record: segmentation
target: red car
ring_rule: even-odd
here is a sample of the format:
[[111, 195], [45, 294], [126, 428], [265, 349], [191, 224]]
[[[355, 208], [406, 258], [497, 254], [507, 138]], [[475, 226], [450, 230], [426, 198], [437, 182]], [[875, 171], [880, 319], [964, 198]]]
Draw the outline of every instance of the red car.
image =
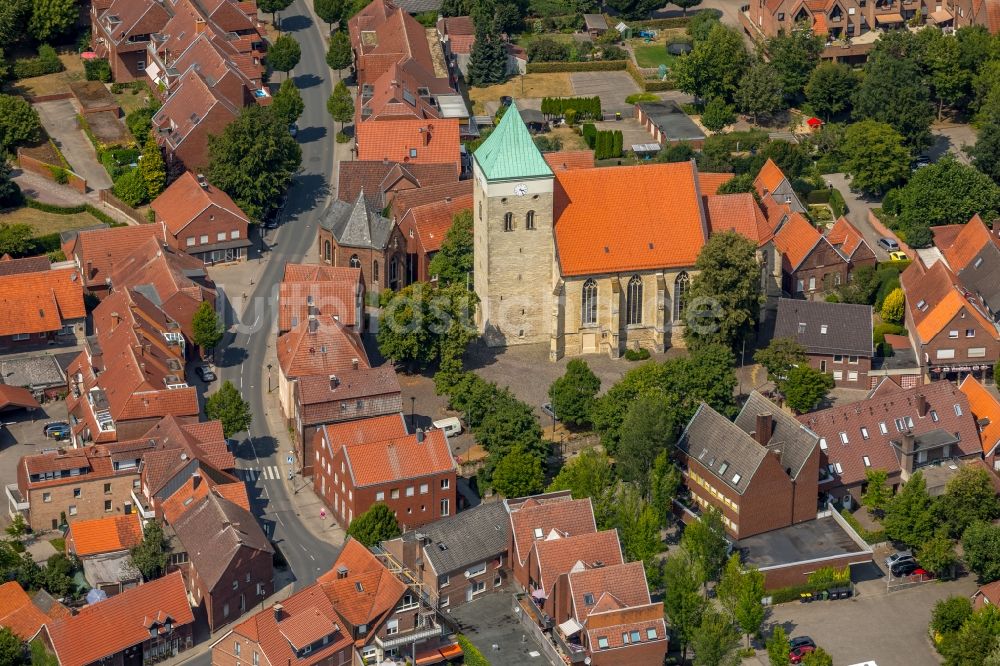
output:
[[805, 655], [814, 652], [816, 649], [816, 645], [801, 645], [791, 649], [789, 655], [790, 664], [799, 664]]

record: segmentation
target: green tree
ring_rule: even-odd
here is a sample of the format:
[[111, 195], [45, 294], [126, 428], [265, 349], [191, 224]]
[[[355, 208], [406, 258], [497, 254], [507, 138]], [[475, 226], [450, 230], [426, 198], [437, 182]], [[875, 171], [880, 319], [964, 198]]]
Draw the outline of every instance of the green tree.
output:
[[766, 647], [769, 660], [770, 666], [789, 666], [790, 662], [789, 654], [790, 650], [789, 640], [786, 632], [782, 625], [778, 624], [775, 627], [770, 638], [766, 641]]
[[819, 56], [825, 45], [824, 39], [808, 30], [793, 30], [789, 32], [782, 32], [766, 41], [764, 48], [769, 61], [779, 76], [785, 98], [791, 101], [799, 99], [819, 62]]
[[900, 288], [895, 288], [884, 298], [880, 314], [882, 319], [887, 322], [898, 324], [902, 323], [905, 313], [904, 309], [905, 297], [903, 290]]
[[[473, 317], [478, 301], [474, 293], [468, 291], [463, 284], [453, 284], [435, 289], [424, 283], [416, 282], [397, 292], [385, 291], [382, 296], [383, 305], [376, 337], [381, 355], [395, 361], [423, 367], [441, 358], [444, 341], [458, 335], [465, 344], [475, 337]], [[460, 349], [464, 350], [464, 344], [459, 344]]]
[[454, 284], [467, 285], [470, 281], [470, 277], [473, 270], [473, 228], [474, 222], [471, 210], [461, 210], [453, 216], [452, 224], [444, 236], [439, 250], [432, 258], [428, 268], [430, 274], [437, 277], [438, 283], [443, 285]]
[[6, 58], [2, 49], [0, 49], [0, 83], [6, 82], [10, 74], [10, 66]]
[[370, 506], [368, 510], [354, 518], [348, 526], [347, 535], [355, 539], [367, 548], [377, 545], [384, 541], [399, 537], [401, 530], [394, 513], [384, 502], [376, 502]]
[[272, 25], [278, 28], [277, 12], [287, 9], [290, 5], [292, 0], [257, 0], [257, 6], [260, 11], [267, 13], [271, 13], [272, 17]]
[[342, 130], [345, 123], [349, 122], [353, 119], [355, 107], [351, 94], [343, 80], [339, 80], [327, 102], [327, 110], [335, 122], [341, 123]]
[[887, 471], [880, 469], [867, 469], [866, 474], [866, 489], [861, 498], [861, 504], [866, 507], [869, 514], [877, 518], [881, 518], [893, 496], [891, 488], [887, 484]]
[[554, 381], [549, 388], [548, 394], [554, 411], [560, 420], [570, 425], [581, 426], [589, 423], [591, 411], [597, 394], [600, 389], [600, 380], [593, 372], [584, 359], [571, 359], [568, 364], [565, 373]]
[[756, 568], [744, 569], [739, 555], [734, 553], [726, 563], [719, 582], [715, 589], [717, 597], [746, 636], [748, 648], [750, 644], [751, 636], [759, 633], [765, 614], [765, 608], [762, 603], [764, 592], [764, 576]]
[[712, 97], [705, 105], [705, 109], [701, 114], [701, 124], [710, 131], [715, 132], [720, 132], [727, 125], [736, 122], [736, 116], [731, 105], [727, 104], [725, 100], [720, 97]]
[[128, 171], [121, 175], [114, 183], [112, 190], [115, 196], [129, 206], [136, 207], [149, 201], [149, 194], [146, 181], [143, 174], [138, 167]]
[[751, 193], [756, 199], [757, 193], [753, 186], [754, 176], [752, 173], [748, 173], [739, 174], [728, 180], [719, 187], [717, 192], [719, 194]]
[[622, 427], [621, 436], [616, 458], [616, 470], [620, 478], [627, 482], [636, 483], [644, 494], [648, 492], [651, 472], [655, 461], [661, 452], [668, 451], [675, 441], [678, 428], [675, 411], [670, 401], [660, 393], [640, 396], [628, 409]]
[[833, 666], [833, 661], [831, 656], [821, 647], [817, 647], [815, 651], [804, 655], [800, 663], [803, 666]]
[[698, 274], [692, 281], [687, 296], [684, 337], [692, 348], [705, 343], [716, 343], [734, 350], [746, 338], [756, 325], [762, 302], [760, 273], [761, 269], [756, 257], [756, 246], [735, 230], [711, 235], [701, 250], [695, 264]]
[[926, 485], [921, 472], [917, 471], [894, 497], [888, 502], [882, 523], [889, 538], [912, 546], [921, 544], [933, 537], [935, 522], [931, 509], [932, 500], [927, 493]]
[[791, 369], [782, 385], [782, 391], [789, 406], [800, 414], [813, 410], [823, 400], [834, 386], [834, 381], [830, 374], [817, 370], [807, 365], [800, 365]]
[[[695, 152], [690, 143], [683, 141], [671, 143], [666, 146], [660, 151], [655, 158], [657, 162], [672, 163], [683, 162], [687, 162], [695, 157]], [[702, 124], [706, 123], [703, 113]]]
[[19, 207], [23, 203], [24, 198], [19, 186], [12, 178], [12, 168], [9, 162], [5, 160], [0, 160], [0, 209]]
[[6, 533], [15, 540], [19, 539], [29, 532], [29, 527], [22, 514], [18, 512], [11, 522], [5, 529]]
[[167, 178], [166, 167], [161, 151], [151, 132], [146, 139], [138, 169], [145, 183], [149, 199], [155, 199], [164, 190]]
[[650, 503], [659, 518], [661, 526], [667, 525], [672, 511], [673, 501], [677, 496], [683, 483], [682, 471], [671, 461], [668, 451], [661, 451], [654, 460], [653, 467], [650, 477]]
[[688, 23], [686, 31], [692, 38], [694, 42], [698, 42], [706, 40], [713, 27], [720, 22], [719, 17], [715, 12], [700, 12], [692, 16]]
[[678, 643], [682, 661], [687, 658], [687, 648], [698, 628], [708, 603], [701, 593], [701, 581], [703, 577], [696, 560], [685, 549], [681, 549], [664, 560], [663, 575], [665, 592], [663, 598], [665, 616], [671, 627], [673, 639]]
[[[658, 0], [607, 0], [606, 5], [614, 10], [625, 19], [644, 19], [648, 18], [651, 11], [661, 8], [663, 3]], [[682, 2], [687, 1], [691, 0], [682, 0]]]
[[614, 498], [614, 506], [615, 512], [614, 525], [618, 530], [623, 551], [629, 561], [641, 561], [649, 565], [654, 561], [662, 549], [659, 530], [660, 522], [653, 508], [645, 500], [637, 488], [630, 484], [620, 484]]
[[739, 635], [731, 619], [726, 615], [717, 611], [711, 607], [707, 607], [704, 612], [700, 623], [691, 636], [691, 645], [694, 651], [693, 665], [698, 666], [715, 666], [732, 665], [739, 662], [738, 656], [734, 654], [739, 642]]
[[952, 635], [952, 639], [943, 641], [939, 649], [945, 659], [945, 666], [978, 666], [984, 662], [984, 657], [992, 652], [997, 647], [998, 624], [1000, 620], [1000, 614], [994, 606], [987, 606], [971, 615], [958, 632]]
[[921, 567], [941, 578], [949, 574], [952, 570], [957, 561], [957, 557], [954, 546], [954, 542], [945, 534], [939, 533], [919, 546], [916, 553]]
[[28, 31], [34, 39], [42, 43], [47, 43], [57, 39], [69, 33], [76, 23], [79, 17], [79, 7], [76, 0], [33, 0], [31, 17], [28, 24]]
[[783, 91], [781, 79], [776, 69], [770, 64], [757, 59], [749, 68], [740, 81], [735, 96], [735, 100], [739, 109], [750, 116], [755, 126], [760, 116], [769, 116], [783, 108]]
[[925, 47], [924, 63], [930, 74], [930, 84], [938, 103], [937, 118], [941, 120], [944, 106], [955, 107], [965, 96], [971, 84], [971, 72], [961, 66], [961, 49], [957, 39], [943, 34], [941, 30], [934, 26], [921, 31], [920, 35], [928, 42]]
[[0, 43], [7, 45], [12, 45], [23, 39], [27, 33], [26, 29], [28, 20], [31, 14], [32, 0], [9, 0], [0, 4]]
[[16, 666], [21, 664], [30, 663], [25, 660], [25, 652], [24, 645], [20, 638], [8, 627], [0, 627], [0, 666]]
[[541, 437], [541, 430], [531, 408], [505, 391], [496, 395], [493, 404], [487, 407], [487, 412], [478, 426], [473, 429], [478, 442], [488, 451], [493, 462], [497, 462], [513, 448], [519, 446], [541, 459], [548, 453], [548, 445]]
[[849, 65], [828, 61], [820, 64], [812, 71], [805, 89], [805, 96], [816, 113], [828, 121], [831, 117], [850, 110], [851, 95], [857, 84], [858, 80]]
[[34, 229], [30, 224], [24, 223], [17, 223], [13, 224], [0, 222], [0, 257], [4, 254], [9, 254], [14, 257], [18, 257], [23, 256], [31, 252], [35, 247], [33, 239], [34, 233]]
[[125, 121], [126, 125], [136, 142], [144, 142], [149, 135], [152, 127], [151, 120], [156, 111], [149, 107], [142, 107], [127, 114]]
[[[328, 31], [332, 31], [333, 24], [341, 20], [344, 14], [345, 8], [345, 4], [344, 0], [313, 0], [313, 7], [316, 14], [320, 19], [328, 25]], [[330, 67], [339, 70], [344, 67]], [[339, 33], [346, 33], [342, 29]], [[333, 42], [331, 40], [331, 47]]]
[[958, 539], [968, 526], [977, 521], [984, 521], [988, 522], [1000, 517], [1000, 505], [989, 477], [989, 473], [981, 467], [963, 466], [947, 483], [945, 493], [936, 500], [934, 512], [940, 522], [947, 526], [950, 536]]
[[144, 581], [149, 581], [161, 577], [165, 572], [168, 561], [168, 543], [160, 523], [154, 519], [146, 522], [143, 528], [143, 540], [138, 544], [131, 548], [129, 556], [129, 567], [141, 575]]
[[720, 23], [715, 23], [704, 40], [696, 42], [693, 50], [678, 60], [674, 67], [674, 72], [678, 86], [681, 90], [705, 100], [710, 100], [717, 97], [726, 102], [733, 102], [740, 82], [750, 65], [750, 58], [745, 48], [742, 36], [736, 31], [724, 26]]
[[768, 379], [776, 384], [780, 392], [789, 374], [794, 367], [808, 363], [808, 359], [805, 348], [792, 337], [778, 337], [772, 338], [767, 347], [758, 350], [754, 355], [754, 361], [764, 367], [768, 373]]
[[529, 452], [520, 446], [515, 446], [496, 463], [492, 478], [493, 488], [501, 495], [505, 497], [523, 497], [536, 494], [543, 489], [545, 480], [541, 458]]
[[39, 140], [41, 124], [38, 114], [24, 98], [14, 95], [0, 94], [0, 151], [12, 153], [17, 146]]
[[337, 71], [339, 77], [341, 71], [350, 67], [353, 61], [353, 53], [348, 33], [343, 30], [338, 30], [331, 38], [328, 50], [326, 56], [326, 62], [330, 68]]
[[193, 341], [202, 351], [214, 349], [222, 339], [224, 330], [221, 320], [211, 302], [202, 300], [192, 317]]
[[248, 429], [252, 421], [252, 412], [249, 404], [230, 381], [226, 379], [218, 391], [208, 397], [205, 404], [205, 414], [208, 419], [221, 421], [225, 438], [229, 438], [233, 435]]
[[501, 39], [499, 34], [495, 34], [490, 30], [485, 21], [478, 21], [476, 25], [476, 37], [471, 50], [468, 72], [469, 83], [474, 86], [487, 86], [505, 81], [507, 77], [507, 56], [504, 44]]
[[970, 152], [974, 165], [978, 170], [992, 178], [995, 183], [1000, 184], [1000, 112], [996, 112], [989, 115], [980, 127], [976, 142]]
[[972, 81], [973, 100], [970, 106], [980, 117], [994, 113], [1000, 103], [1000, 59], [994, 59], [985, 62], [978, 73], [974, 77]]
[[702, 0], [672, 0], [672, 4], [681, 8], [682, 8], [683, 13], [686, 17], [687, 10], [700, 4], [701, 4]]
[[287, 188], [292, 177], [301, 165], [301, 149], [284, 124], [267, 108], [252, 105], [241, 111], [239, 116], [224, 129], [221, 135], [209, 137], [209, 164], [207, 172], [208, 180], [229, 195], [245, 213], [253, 219], [264, 219]]
[[973, 610], [971, 600], [966, 596], [953, 595], [940, 600], [934, 605], [930, 627], [935, 633], [943, 635], [959, 631], [964, 623], [971, 617]]
[[885, 51], [875, 48], [864, 67], [865, 74], [856, 88], [853, 98], [853, 115], [856, 120], [869, 119], [888, 124], [902, 136], [909, 148], [916, 150], [926, 147], [930, 142], [930, 124], [934, 116], [929, 91], [920, 67], [914, 58], [892, 53], [892, 39], [885, 43]]
[[287, 33], [278, 36], [270, 46], [266, 56], [266, 62], [273, 70], [284, 72], [287, 76], [291, 71], [299, 62], [301, 58], [301, 47], [294, 37]]
[[728, 543], [722, 521], [722, 516], [718, 509], [712, 507], [704, 511], [699, 519], [686, 527], [681, 540], [681, 545], [692, 557], [697, 564], [702, 577], [702, 583], [707, 587], [708, 581], [717, 581], [727, 560]]
[[964, 224], [977, 213], [985, 220], [991, 220], [997, 217], [1000, 210], [1000, 187], [987, 176], [973, 167], [960, 163], [952, 156], [946, 155], [937, 162], [914, 172], [907, 185], [900, 190], [898, 199], [900, 208], [898, 218], [906, 236], [906, 240], [911, 246], [922, 247], [929, 245], [931, 241], [929, 227], [938, 225]]
[[871, 120], [866, 120], [851, 125], [846, 129], [842, 151], [847, 157], [844, 167], [852, 179], [852, 186], [863, 191], [873, 193], [881, 193], [904, 182], [910, 173], [910, 152], [903, 144], [903, 137], [888, 124]]
[[277, 116], [283, 123], [290, 125], [296, 122], [303, 112], [305, 108], [304, 102], [298, 89], [295, 84], [294, 80], [289, 78], [282, 82], [277, 92], [273, 97], [271, 108], [273, 114]]
[[963, 559], [970, 570], [977, 574], [980, 583], [983, 584], [1000, 579], [1000, 527], [993, 526], [987, 523], [979, 522], [971, 524], [964, 532], [961, 540], [963, 552]]
[[549, 486], [548, 491], [569, 490], [574, 499], [597, 498], [614, 486], [614, 473], [611, 466], [611, 461], [603, 451], [593, 448], [587, 448], [560, 469], [558, 474]]

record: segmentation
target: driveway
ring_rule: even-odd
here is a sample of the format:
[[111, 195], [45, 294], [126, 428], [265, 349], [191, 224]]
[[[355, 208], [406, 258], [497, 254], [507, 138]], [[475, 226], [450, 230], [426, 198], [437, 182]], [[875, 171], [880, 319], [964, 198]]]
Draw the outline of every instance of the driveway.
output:
[[624, 112], [631, 114], [632, 106], [625, 102], [626, 97], [639, 91], [638, 86], [628, 73], [623, 71], [605, 71], [601, 72], [580, 72], [571, 74], [571, 82], [575, 96], [582, 97], [600, 96], [602, 104], [602, 109], [605, 113]]
[[970, 158], [963, 148], [970, 147], [975, 144], [977, 137], [976, 130], [969, 124], [935, 123], [932, 127], [933, 145], [926, 151], [932, 160], [936, 161], [945, 154], [949, 153], [955, 156], [957, 160], [965, 164], [970, 164]]
[[76, 118], [76, 110], [68, 99], [38, 103], [34, 105], [47, 132], [62, 152], [74, 172], [86, 179], [89, 188], [95, 190], [110, 188], [113, 184], [107, 172], [98, 160], [94, 149], [83, 131], [79, 128]]
[[[928, 584], [887, 594], [883, 590], [881, 594], [862, 595], [849, 600], [818, 602], [807, 604], [791, 603], [778, 605], [772, 609], [768, 624], [782, 624], [790, 636], [809, 635], [832, 656], [834, 664], [843, 665], [869, 661], [877, 662], [879, 666], [938, 666], [941, 662], [930, 642], [927, 630], [934, 604], [939, 600], [952, 595], [970, 596], [976, 589], [974, 577], [966, 577], [958, 581]], [[756, 658], [746, 660], [744, 664], [768, 664], [766, 653], [760, 652]]]
[[851, 192], [849, 181], [843, 173], [823, 174], [824, 180], [840, 191], [846, 203], [848, 211], [845, 216], [862, 234], [880, 262], [888, 260], [888, 254], [878, 246], [877, 242], [881, 236], [877, 233], [868, 220], [868, 212], [872, 209], [880, 206], [880, 201], [862, 194]]

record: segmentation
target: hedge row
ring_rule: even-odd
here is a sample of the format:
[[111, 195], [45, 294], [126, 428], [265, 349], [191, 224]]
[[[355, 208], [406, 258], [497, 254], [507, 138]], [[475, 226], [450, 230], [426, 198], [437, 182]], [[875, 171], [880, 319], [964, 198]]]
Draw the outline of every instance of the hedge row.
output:
[[74, 206], [61, 206], [45, 203], [29, 197], [26, 197], [26, 205], [30, 208], [54, 214], [68, 215], [72, 214], [89, 213], [100, 221], [112, 227], [127, 226], [116, 220], [97, 208], [89, 204], [82, 204]]
[[599, 160], [619, 157], [622, 155], [623, 141], [623, 136], [621, 131], [615, 130], [596, 130], [595, 126], [591, 124], [585, 124], [582, 129], [582, 135], [590, 148], [595, 151], [595, 159]]
[[541, 106], [541, 112], [547, 116], [565, 116], [569, 110], [575, 111], [575, 120], [588, 119], [601, 120], [603, 117], [600, 97], [573, 97], [565, 98], [559, 97], [553, 98], [547, 97], [542, 99]]
[[867, 544], [875, 544], [883, 542], [887, 540], [887, 538], [884, 530], [880, 530], [870, 531], [864, 528], [851, 513], [846, 509], [841, 509], [841, 515]]
[[477, 647], [472, 644], [463, 634], [457, 634], [456, 639], [463, 651], [464, 655], [463, 661], [466, 666], [490, 666], [490, 663]]
[[564, 62], [535, 62], [527, 64], [527, 73], [549, 73], [572, 72], [607, 71], [618, 71], [625, 70], [630, 61], [622, 60], [610, 60], [604, 61]]
[[627, 61], [626, 70], [637, 84], [645, 92], [661, 92], [676, 89], [676, 85], [671, 79], [663, 80], [650, 80], [646, 79], [644, 74], [640, 71], [632, 60]]
[[702, 10], [685, 16], [672, 18], [629, 21], [625, 23], [631, 28], [650, 28], [657, 29], [680, 28], [686, 28], [691, 21], [693, 17], [702, 13], [711, 13], [718, 16], [721, 13], [716, 10]]
[[36, 77], [63, 71], [64, 67], [53, 47], [46, 45], [41, 45], [38, 50], [38, 57], [15, 59], [13, 70], [15, 78], [20, 79]]

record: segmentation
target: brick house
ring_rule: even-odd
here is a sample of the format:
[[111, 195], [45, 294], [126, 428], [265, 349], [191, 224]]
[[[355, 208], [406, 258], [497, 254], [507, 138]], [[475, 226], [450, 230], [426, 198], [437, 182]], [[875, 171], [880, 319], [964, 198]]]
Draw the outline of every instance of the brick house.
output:
[[508, 549], [513, 579], [524, 589], [530, 589], [529, 566], [529, 559], [534, 540], [543, 538], [553, 530], [558, 529], [561, 534], [572, 534], [593, 533], [597, 532], [590, 499], [573, 500], [568, 491], [561, 491], [525, 498], [505, 500], [510, 522], [510, 539]]
[[900, 276], [900, 281], [906, 297], [905, 310], [905, 325], [923, 372], [933, 378], [959, 379], [969, 372], [979, 378], [989, 377], [1000, 352], [1000, 333], [975, 295], [963, 287], [953, 272], [940, 260], [927, 268], [918, 256]]
[[804, 347], [811, 367], [819, 371], [832, 374], [836, 386], [845, 388], [868, 389], [873, 355], [873, 318], [871, 306], [820, 301], [806, 301], [782, 298], [778, 302], [774, 338], [791, 338]]
[[471, 17], [466, 16], [439, 17], [436, 26], [437, 34], [443, 48], [450, 67], [467, 77], [472, 47], [475, 41], [475, 28]]
[[776, 163], [769, 157], [753, 181], [753, 186], [759, 197], [764, 198], [769, 196], [778, 204], [788, 206], [789, 211], [803, 214], [807, 212], [806, 207], [802, 204], [794, 190], [791, 182]]
[[0, 320], [0, 350], [7, 353], [20, 349], [43, 345], [66, 344], [78, 344], [84, 339], [86, 314], [83, 297], [83, 286], [80, 272], [74, 266], [64, 266], [29, 272], [23, 272], [0, 275], [0, 304], [5, 314]]
[[201, 176], [197, 177], [190, 172], [185, 172], [150, 204], [157, 222], [162, 224], [165, 231], [164, 240], [173, 248], [200, 259], [206, 264], [243, 260], [251, 243], [249, 239], [249, 219], [228, 195], [210, 184]]
[[309, 468], [312, 472], [314, 491], [331, 509], [334, 503], [334, 492], [339, 486], [341, 473], [334, 471], [333, 462], [335, 450], [347, 444], [362, 444], [369, 441], [384, 441], [409, 435], [404, 416], [400, 413], [375, 416], [351, 421], [322, 425], [314, 432], [310, 448], [315, 454], [309, 462]]
[[361, 268], [366, 291], [378, 294], [385, 287], [395, 290], [401, 289], [405, 282], [406, 242], [398, 227], [373, 207], [362, 190], [354, 202], [334, 201], [324, 212], [318, 227], [319, 260], [331, 266]]
[[362, 123], [357, 126], [357, 155], [359, 160], [386, 160], [392, 162], [427, 164], [450, 164], [454, 166], [456, 176], [462, 174], [460, 127], [457, 119], [401, 119], [383, 121], [375, 123]]
[[287, 263], [284, 276], [279, 286], [278, 305], [278, 336], [282, 335], [307, 320], [310, 314], [318, 316], [333, 316], [346, 327], [360, 332], [365, 329], [364, 313], [365, 291], [360, 268], [334, 267], [318, 264], [297, 264]]
[[433, 194], [434, 200], [438, 200], [438, 192], [448, 195], [456, 193], [451, 188], [461, 187], [461, 183], [451, 164], [430, 164], [391, 162], [387, 160], [354, 160], [343, 164], [339, 169], [338, 199], [347, 203], [354, 203], [361, 192], [365, 192], [371, 207], [376, 210], [383, 211], [390, 206], [398, 195], [441, 185], [446, 186]]
[[439, 609], [457, 606], [470, 601], [481, 594], [499, 591], [509, 576], [508, 561], [509, 519], [504, 505], [499, 502], [488, 502], [423, 526], [417, 531], [412, 530], [395, 539], [383, 543], [382, 547], [406, 568], [413, 572], [429, 596], [432, 605]]
[[[375, 503], [384, 503], [394, 512], [402, 529], [413, 529], [450, 515], [457, 510], [456, 480], [457, 468], [446, 437], [441, 430], [386, 436], [390, 432], [398, 432], [395, 420], [402, 426], [402, 415], [378, 417], [377, 423], [359, 421], [322, 427], [315, 436], [316, 466], [326, 472], [314, 475], [314, 488], [330, 509], [335, 520], [346, 529], [355, 517], [365, 512]], [[341, 434], [356, 428], [365, 434], [345, 437]]]
[[422, 185], [418, 188], [409, 188], [396, 191], [391, 197], [387, 197], [387, 208], [391, 218], [398, 223], [411, 208], [441, 201], [449, 197], [456, 198], [472, 192], [472, 180], [449, 180], [444, 182], [430, 185]]
[[153, 117], [153, 130], [161, 147], [166, 151], [168, 164], [174, 169], [202, 170], [208, 166], [208, 137], [221, 135], [225, 128], [239, 116], [240, 107], [236, 106], [210, 85], [197, 69], [192, 68], [180, 78], [177, 89], [166, 101]]
[[180, 552], [185, 553], [187, 561], [181, 565], [189, 594], [196, 604], [204, 603], [208, 625], [212, 632], [237, 618], [273, 592], [273, 548], [253, 515], [245, 508], [212, 491], [200, 500], [192, 503], [182, 515], [171, 524], [179, 545]]
[[81, 273], [83, 285], [87, 292], [103, 299], [111, 290], [111, 277], [115, 266], [138, 247], [143, 246], [149, 239], [163, 238], [164, 232], [161, 224], [144, 224], [115, 227], [107, 227], [103, 225], [97, 228], [66, 231], [61, 234], [61, 247], [66, 257], [75, 263], [77, 268]]
[[686, 487], [692, 497], [692, 513], [710, 507], [719, 509], [726, 531], [736, 540], [815, 519], [818, 499], [817, 487], [820, 459], [818, 437], [755, 390], [733, 422], [706, 404], [701, 405], [686, 427], [677, 444]]
[[91, 3], [90, 13], [92, 40], [95, 52], [101, 57], [107, 58], [111, 67], [113, 79], [118, 82], [127, 82], [144, 78], [148, 59], [147, 50], [152, 35], [159, 32], [170, 18], [166, 6], [154, 0], [115, 0], [111, 3], [99, 1]]
[[4, 599], [4, 603], [0, 610], [0, 625], [14, 633], [22, 641], [28, 642], [34, 639], [43, 625], [62, 615], [55, 608], [61, 609], [68, 615], [69, 611], [56, 601], [52, 609], [45, 609], [41, 603], [44, 590], [37, 592], [34, 599], [25, 591], [17, 581], [10, 581], [0, 584], [0, 599]]
[[471, 180], [468, 187], [455, 189], [467, 189], [469, 193], [454, 197], [449, 196], [440, 201], [413, 207], [398, 221], [398, 226], [406, 241], [407, 260], [406, 282], [429, 281], [433, 278], [429, 271], [429, 265], [434, 255], [438, 252], [455, 216], [464, 211], [471, 213], [473, 206], [473, 196], [471, 190]]
[[54, 652], [61, 666], [85, 666], [97, 663], [122, 664], [144, 663], [177, 655], [193, 645], [194, 618], [180, 573], [175, 572], [122, 593], [99, 603], [88, 605], [71, 617], [53, 621], [44, 625], [41, 638], [48, 648]]
[[851, 268], [843, 257], [803, 215], [793, 212], [787, 216], [777, 229], [773, 241], [782, 257], [782, 291], [794, 297], [812, 299], [821, 298], [824, 293], [848, 281]]
[[953, 225], [932, 227], [935, 244], [941, 252], [950, 269], [956, 276], [960, 284], [975, 297], [984, 312], [995, 322], [1000, 318], [1000, 253], [1000, 226], [992, 232], [977, 214], [965, 225]]
[[102, 590], [110, 597], [139, 584], [141, 580], [137, 572], [130, 570], [128, 566], [129, 550], [142, 542], [143, 528], [140, 516], [135, 513], [120, 515], [111, 515], [96, 519], [70, 522], [66, 538], [66, 553], [77, 557], [81, 562], [85, 579], [90, 587]]
[[820, 460], [819, 489], [824, 495], [849, 507], [860, 500], [866, 486], [866, 472], [870, 469], [887, 471], [889, 484], [895, 489], [921, 467], [948, 459], [978, 457], [983, 453], [975, 418], [968, 397], [951, 382], [939, 381], [906, 389], [884, 379], [865, 400], [817, 411], [798, 417], [800, 422], [819, 437]]
[[959, 389], [967, 398], [977, 425], [984, 461], [991, 470], [1000, 471], [1000, 400], [982, 384], [972, 376], [967, 376], [959, 383]]

